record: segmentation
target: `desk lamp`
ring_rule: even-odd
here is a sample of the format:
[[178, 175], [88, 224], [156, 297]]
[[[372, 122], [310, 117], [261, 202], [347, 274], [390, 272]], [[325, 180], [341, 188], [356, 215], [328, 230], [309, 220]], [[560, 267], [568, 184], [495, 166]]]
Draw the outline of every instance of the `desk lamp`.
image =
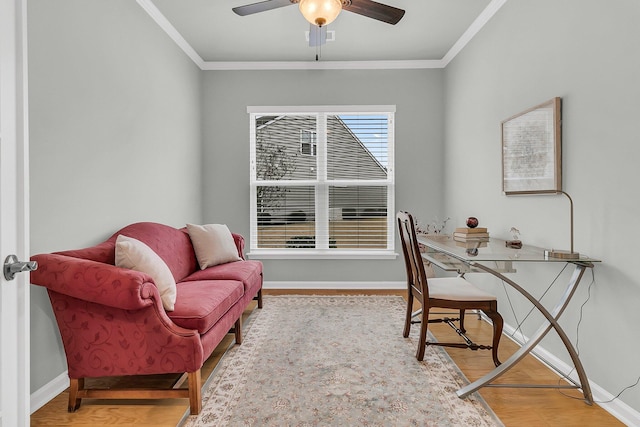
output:
[[545, 258], [573, 259], [579, 259], [580, 256], [578, 252], [574, 252], [573, 237], [574, 239], [573, 214], [573, 203], [572, 199], [569, 194], [564, 191], [560, 191], [555, 194], [563, 194], [569, 199], [570, 203], [570, 251], [551, 249], [545, 250]]

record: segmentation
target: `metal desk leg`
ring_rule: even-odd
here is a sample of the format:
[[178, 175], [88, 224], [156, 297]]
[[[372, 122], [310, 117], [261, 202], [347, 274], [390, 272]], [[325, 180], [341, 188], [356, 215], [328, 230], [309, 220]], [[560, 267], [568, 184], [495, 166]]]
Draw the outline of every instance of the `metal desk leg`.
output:
[[589, 263], [575, 263], [575, 270], [562, 296], [551, 313], [536, 299], [520, 286], [511, 280], [483, 265], [474, 262], [474, 266], [484, 270], [503, 280], [527, 298], [547, 319], [530, 340], [503, 363], [481, 378], [455, 392], [459, 397], [463, 398], [485, 386], [496, 386], [520, 388], [540, 387], [561, 388], [566, 387], [553, 385], [545, 386], [526, 384], [503, 384], [495, 385], [490, 383], [506, 372], [532, 351], [534, 347], [538, 344], [551, 329], [555, 329], [569, 353], [580, 380], [580, 384], [570, 388], [581, 388], [587, 404], [591, 405], [593, 401], [591, 390], [586, 374], [576, 351], [566, 334], [557, 321], [567, 306], [577, 287], [586, 268], [594, 266]]

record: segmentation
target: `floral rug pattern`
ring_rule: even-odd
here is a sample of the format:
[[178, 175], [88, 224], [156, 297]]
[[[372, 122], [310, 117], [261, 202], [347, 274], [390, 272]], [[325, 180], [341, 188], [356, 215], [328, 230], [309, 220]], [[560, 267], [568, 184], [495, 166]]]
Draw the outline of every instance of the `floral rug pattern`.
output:
[[415, 357], [417, 327], [412, 328], [412, 336], [407, 339], [402, 337], [405, 307], [404, 299], [394, 296], [266, 296], [263, 309], [256, 309], [250, 318], [242, 345], [232, 347], [219, 364], [203, 394], [203, 411], [197, 416], [189, 416], [184, 423], [185, 427], [279, 426], [503, 426], [478, 395], [474, 394], [463, 400], [458, 398], [455, 391], [468, 382], [441, 347], [427, 347], [424, 362], [418, 362]]

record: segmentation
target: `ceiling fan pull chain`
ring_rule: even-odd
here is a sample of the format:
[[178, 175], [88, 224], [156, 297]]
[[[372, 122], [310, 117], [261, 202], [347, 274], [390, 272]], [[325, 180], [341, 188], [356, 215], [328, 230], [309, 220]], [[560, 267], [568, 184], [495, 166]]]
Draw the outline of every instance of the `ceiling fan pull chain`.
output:
[[320, 61], [319, 60], [321, 56], [321, 48], [322, 44], [320, 40], [322, 30], [321, 27], [317, 26], [314, 29], [316, 33], [316, 40], [318, 41], [316, 45], [316, 61]]

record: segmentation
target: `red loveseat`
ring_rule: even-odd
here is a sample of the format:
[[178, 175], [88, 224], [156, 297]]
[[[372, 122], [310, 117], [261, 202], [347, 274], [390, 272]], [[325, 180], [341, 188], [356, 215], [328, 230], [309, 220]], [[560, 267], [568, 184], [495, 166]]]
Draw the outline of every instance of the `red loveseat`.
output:
[[[234, 331], [237, 345], [242, 342], [241, 315], [252, 299], [258, 299], [258, 307], [262, 308], [262, 263], [243, 259], [244, 238], [236, 233], [232, 235], [241, 260], [200, 269], [188, 231], [156, 223], [144, 222], [126, 226], [104, 242], [90, 248], [35, 255], [31, 259], [38, 262], [39, 268], [30, 275], [32, 283], [47, 288], [65, 350], [70, 380], [69, 412], [79, 409], [82, 398], [114, 399], [189, 398], [191, 414], [198, 414], [202, 408], [200, 368], [228, 332]], [[121, 234], [141, 241], [154, 251], [166, 264], [175, 280], [177, 293], [173, 312], [165, 310], [158, 290], [151, 276], [144, 273], [115, 266], [116, 238]], [[84, 389], [84, 378], [187, 372], [189, 389], [149, 390]]]

